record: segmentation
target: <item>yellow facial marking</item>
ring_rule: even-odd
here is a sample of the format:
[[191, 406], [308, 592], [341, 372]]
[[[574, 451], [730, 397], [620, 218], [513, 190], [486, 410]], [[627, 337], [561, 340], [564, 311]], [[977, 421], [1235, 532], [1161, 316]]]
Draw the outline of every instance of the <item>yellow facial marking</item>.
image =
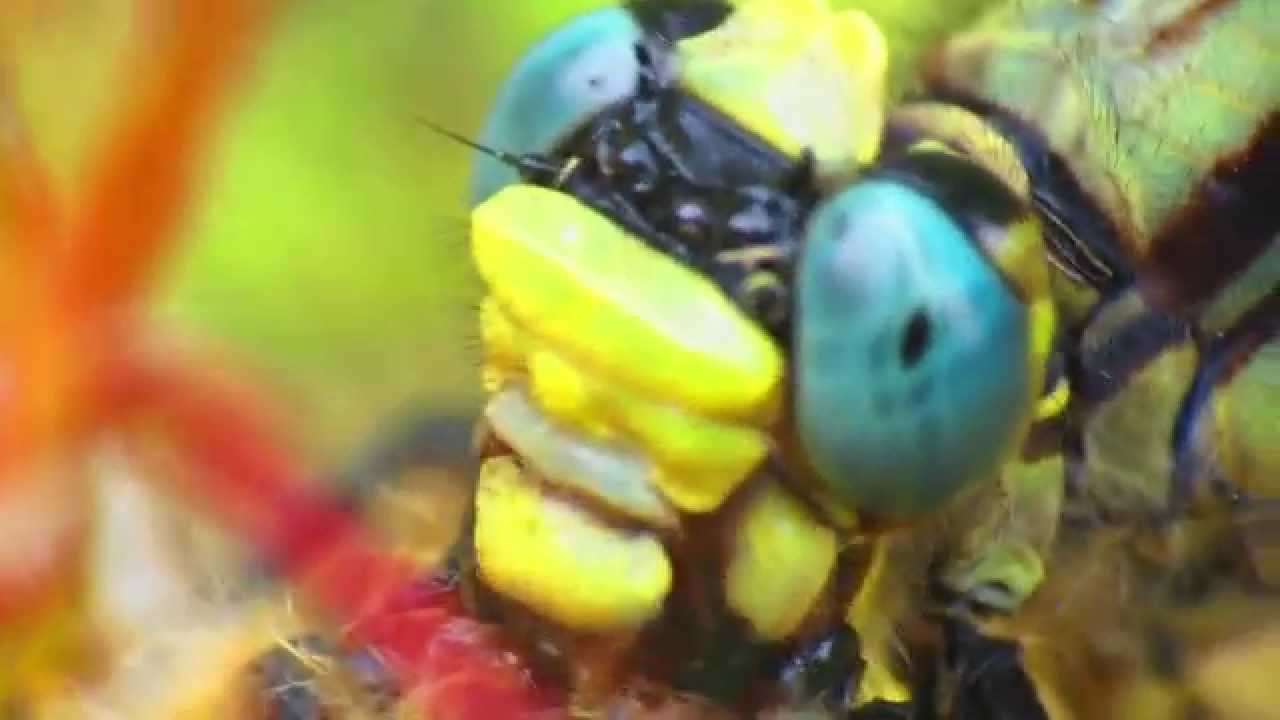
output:
[[[977, 234], [986, 256], [990, 260], [1026, 306], [1028, 329], [1029, 397], [1042, 398], [1045, 367], [1052, 349], [1057, 326], [1057, 316], [1053, 303], [1051, 282], [1041, 226], [1034, 216], [1028, 215], [1008, 226], [980, 228]], [[1051, 411], [1053, 402], [1066, 402], [1066, 396], [1055, 395], [1046, 398], [1051, 405], [1037, 408], [1033, 411], [1034, 418], [1045, 417], [1042, 413]]]
[[884, 89], [888, 51], [881, 31], [869, 17], [857, 10], [833, 12], [823, 0], [752, 0], [744, 3], [716, 30], [681, 41], [677, 49], [679, 79], [688, 90], [779, 149], [797, 158], [806, 150], [813, 152], [820, 181], [833, 185], [852, 176], [859, 165], [869, 162], [876, 154], [883, 125]]
[[[891, 565], [887, 539], [879, 539], [873, 548], [871, 563], [864, 576], [856, 597], [847, 610], [846, 621], [858, 634], [862, 647], [862, 657], [866, 664], [854, 707], [877, 701], [906, 702], [911, 698], [910, 690], [894, 673], [896, 644], [894, 622], [896, 618], [886, 613], [881, 604], [887, 600], [882, 595], [891, 595], [899, 589], [893, 584], [901, 578], [894, 575]], [[896, 603], [889, 601], [891, 608]]]
[[783, 369], [783, 356], [771, 339], [732, 304], [714, 283], [647, 246], [574, 198], [552, 190], [530, 186], [510, 186], [486, 201], [473, 212], [472, 247], [477, 266], [497, 303], [519, 323], [603, 379], [623, 384], [648, 398], [661, 400], [710, 416], [768, 423], [779, 409]]
[[672, 569], [663, 546], [653, 535], [610, 528], [570, 502], [548, 495], [523, 476], [520, 468], [511, 458], [493, 458], [482, 465], [476, 495], [475, 547], [480, 572], [486, 584], [549, 618], [574, 629], [597, 632], [614, 632], [636, 629], [659, 614], [672, 582]]
[[1041, 397], [1034, 413], [1033, 420], [1040, 421], [1052, 418], [1062, 413], [1065, 409], [1070, 397], [1069, 381], [1063, 376], [1055, 385], [1051, 392]]
[[494, 380], [494, 393], [511, 384], [528, 382], [537, 405], [553, 419], [596, 440], [617, 441], [642, 449], [656, 463], [651, 481], [673, 505], [686, 512], [699, 513], [714, 511], [765, 457], [770, 446], [766, 428], [707, 417], [673, 404], [651, 401], [615, 382], [607, 382], [562, 355], [549, 341], [520, 326], [493, 302], [487, 300], [482, 309], [483, 335], [499, 345], [487, 346], [486, 375]]
[[817, 522], [798, 501], [777, 485], [771, 484], [754, 497], [740, 519], [726, 576], [726, 595], [729, 606], [749, 622], [759, 636], [768, 640], [780, 640], [793, 633], [809, 612], [831, 575], [836, 560], [836, 539], [833, 531]]

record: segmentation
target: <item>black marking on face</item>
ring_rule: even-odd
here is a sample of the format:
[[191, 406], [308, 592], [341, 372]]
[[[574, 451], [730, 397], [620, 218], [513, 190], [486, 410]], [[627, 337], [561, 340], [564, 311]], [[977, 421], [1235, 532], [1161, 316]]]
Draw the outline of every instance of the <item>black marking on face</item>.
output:
[[1017, 116], [990, 102], [965, 94], [938, 92], [927, 99], [950, 103], [971, 111], [981, 117], [1013, 145], [1031, 184], [1033, 205], [1041, 219], [1047, 249], [1055, 262], [1100, 291], [1106, 293], [1128, 285], [1133, 281], [1134, 271], [1121, 252], [1117, 227], [1081, 185], [1063, 158], [1053, 151], [1041, 131]]
[[985, 168], [967, 157], [943, 151], [922, 151], [892, 156], [867, 173], [868, 177], [890, 176], [920, 190], [944, 208], [948, 213], [971, 229], [979, 223], [1004, 227], [1014, 223], [1024, 215], [1023, 204], [1004, 183]]
[[792, 157], [748, 130], [726, 114], [683, 89], [671, 57], [676, 41], [708, 31], [721, 24], [733, 9], [729, 2], [702, 0], [636, 0], [624, 6], [644, 31], [633, 47], [638, 80], [631, 94], [605, 107], [547, 152], [525, 157], [477, 147], [516, 169], [523, 182], [571, 195], [659, 251], [705, 275], [733, 298], [744, 312], [784, 345], [790, 343], [791, 278], [805, 220], [818, 199], [812, 152]]
[[[1027, 215], [1027, 207], [1003, 181], [973, 159], [948, 152], [933, 150], [909, 152], [888, 148], [882, 161], [862, 176], [868, 179], [885, 179], [911, 187], [938, 204], [964, 231], [966, 235], [985, 256], [991, 251], [978, 240], [986, 235], [981, 231], [992, 228], [1008, 228]], [[1015, 297], [1022, 298], [1022, 288], [1001, 275], [1005, 285]]]
[[1022, 666], [1021, 649], [1016, 643], [984, 636], [969, 623], [951, 620], [945, 623], [947, 663], [954, 684], [949, 707], [945, 716], [955, 718], [987, 718], [991, 720], [1047, 720], [1048, 716], [1038, 697], [1033, 683]]
[[721, 24], [733, 10], [729, 2], [714, 0], [635, 0], [626, 4], [627, 9], [645, 30], [669, 43], [709, 31]]
[[[709, 276], [756, 321], [785, 344], [789, 338], [792, 266], [805, 220], [819, 198], [810, 153], [794, 160], [751, 133], [724, 114], [680, 89], [658, 69], [660, 49], [644, 44], [637, 47], [643, 78], [634, 96], [604, 111], [547, 155], [548, 165], [570, 169], [553, 178], [525, 176], [525, 182], [551, 187], [574, 196], [657, 249]], [[760, 270], [778, 279], [778, 292], [760, 292], [751, 279]]]
[[741, 306], [754, 318], [768, 329], [782, 331], [789, 321], [791, 303], [789, 289], [777, 273], [766, 270], [757, 270], [750, 273], [737, 284], [736, 298]]
[[864, 666], [856, 633], [847, 625], [841, 624], [830, 632], [802, 645], [793, 655], [785, 661], [777, 674], [787, 704], [802, 707], [817, 704], [833, 712], [842, 712], [852, 704]]

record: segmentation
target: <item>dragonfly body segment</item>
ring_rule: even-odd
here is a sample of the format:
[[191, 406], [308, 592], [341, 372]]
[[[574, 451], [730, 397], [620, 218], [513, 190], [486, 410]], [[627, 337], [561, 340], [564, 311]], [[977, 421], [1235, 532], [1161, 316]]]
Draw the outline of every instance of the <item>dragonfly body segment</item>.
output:
[[1030, 188], [1030, 199], [1045, 228], [1058, 308], [1073, 346], [1065, 350], [1075, 367], [1070, 380], [1076, 397], [1070, 412], [1079, 443], [1068, 449], [1075, 486], [1105, 515], [1159, 515], [1213, 486], [1230, 497], [1259, 482], [1258, 473], [1228, 478], [1218, 456], [1219, 425], [1232, 377], [1264, 346], [1275, 343], [1280, 286], [1280, 209], [1272, 199], [1280, 173], [1280, 58], [1264, 39], [1280, 31], [1280, 8], [1264, 0], [1215, 3], [1168, 0], [1156, 2], [1012, 3], [943, 43], [924, 70], [927, 90], [990, 129], [1019, 160]]
[[[1042, 210], [1069, 225], [1081, 215], [1093, 215], [1091, 232], [1077, 232], [1069, 240], [1079, 252], [1096, 255], [1087, 265], [1072, 265], [1077, 272], [1109, 282], [1136, 279], [1159, 306], [1183, 311], [1201, 307], [1276, 242], [1280, 213], [1273, 201], [1280, 150], [1280, 60], [1273, 43], [1280, 30], [1280, 8], [1267, 0], [1068, 3], [1038, 0], [1011, 3], [972, 29], [947, 40], [925, 70], [931, 88], [995, 118], [1025, 151], [1036, 145], [1054, 157], [1027, 164], [1043, 186], [1036, 200]], [[1085, 196], [1084, 207], [1070, 201], [1077, 191]]]
[[[1027, 603], [1069, 601], [1049, 559], [1085, 567], [1098, 537], [1125, 537], [1107, 563], [1154, 588], [1098, 613], [1120, 625], [1173, 602], [1175, 580], [1200, 555], [1174, 540], [1182, 530], [1222, 547], [1244, 542], [1235, 512], [1278, 491], [1275, 367], [1280, 321], [1280, 204], [1272, 201], [1280, 167], [1280, 56], [1264, 42], [1280, 11], [1270, 0], [1012, 1], [940, 42], [921, 69], [919, 96], [885, 107], [886, 46], [868, 17], [814, 0], [639, 2], [581, 17], [535, 46], [504, 86], [483, 138], [473, 190], [473, 252], [490, 294], [483, 307], [488, 404], [472, 543], [480, 597], [555, 645], [577, 688], [586, 698], [620, 666], [645, 666], [675, 684], [756, 708], [766, 696], [843, 708], [872, 701], [908, 702], [921, 670], [899, 660], [906, 636], [955, 662], [961, 647], [1002, 647], [1048, 633]], [[1072, 691], [1044, 668], [1069, 666], [1043, 646], [1028, 661], [1045, 705], [1066, 719]], [[845, 676], [838, 698], [779, 668], [799, 667]], [[824, 664], [815, 661], [847, 622], [861, 645]], [[995, 702], [980, 689], [957, 689], [959, 706]], [[970, 637], [979, 626], [1016, 641], [987, 643]], [[752, 694], [748, 686], [763, 673], [780, 681]]]
[[[891, 110], [882, 159], [926, 140], [941, 142], [1024, 195], [1042, 224], [1060, 328], [1053, 360], [1071, 398], [1033, 428], [1024, 457], [1061, 456], [1061, 481], [1048, 484], [1023, 461], [1006, 465], [1007, 516], [976, 525], [971, 561], [954, 562], [944, 573], [948, 587], [973, 600], [998, 587], [997, 606], [1008, 616], [987, 626], [1026, 642], [1026, 664], [1052, 717], [1168, 717], [1197, 702], [1194, 678], [1181, 678], [1160, 698], [1101, 689], [1119, 677], [1144, 677], [1143, 624], [1178, 623], [1185, 612], [1206, 614], [1235, 593], [1274, 589], [1275, 576], [1264, 557], [1275, 540], [1256, 532], [1257, 519], [1276, 499], [1277, 393], [1274, 356], [1280, 341], [1280, 208], [1273, 200], [1280, 169], [1280, 57], [1261, 39], [1280, 32], [1280, 8], [1266, 1], [1022, 2], [1005, 4], [978, 24], [943, 41], [923, 70], [924, 100]], [[1012, 543], [1054, 560], [1035, 584], [1024, 583], [1026, 562], [1003, 566], [1000, 558]], [[1105, 588], [1097, 601], [1073, 601], [1087, 585]], [[1046, 519], [1055, 532], [1031, 529], [1019, 514]], [[1042, 512], [1060, 506], [1060, 517]]]

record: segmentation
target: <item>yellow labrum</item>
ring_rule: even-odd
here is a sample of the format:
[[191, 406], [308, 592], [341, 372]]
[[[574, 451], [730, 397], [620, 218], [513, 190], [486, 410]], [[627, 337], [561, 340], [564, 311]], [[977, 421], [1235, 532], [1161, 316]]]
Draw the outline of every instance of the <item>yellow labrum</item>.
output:
[[494, 298], [519, 324], [604, 382], [621, 384], [641, 396], [668, 403], [698, 414], [762, 424], [770, 423], [778, 411], [784, 365], [782, 354], [770, 338], [733, 305], [713, 282], [652, 249], [572, 197], [550, 189], [520, 185], [507, 187], [473, 210], [471, 239], [475, 261]]
[[[575, 441], [565, 433], [557, 433], [559, 447], [532, 442], [536, 424], [531, 422], [499, 429], [505, 440], [523, 453], [537, 445], [540, 455], [571, 453], [581, 455], [596, 441], [616, 441], [641, 449], [655, 464], [648, 479], [672, 505], [686, 512], [698, 513], [714, 511], [768, 453], [769, 442], [766, 429], [697, 415], [677, 405], [650, 401], [616, 383], [607, 383], [574, 364], [543, 339], [517, 324], [492, 298], [486, 300], [480, 313], [487, 354], [486, 367], [491, 393], [501, 393], [504, 387], [528, 382], [535, 404], [551, 419], [589, 436], [576, 441], [577, 448], [565, 446]], [[650, 511], [634, 500], [618, 510], [636, 517], [650, 517]], [[609, 477], [597, 477], [600, 488], [595, 494], [615, 502], [621, 495], [608, 489]], [[536, 464], [541, 458], [529, 457]]]
[[481, 576], [492, 588], [520, 602], [549, 619], [575, 629], [594, 632], [619, 632], [636, 629], [659, 614], [672, 582], [672, 568], [662, 544], [651, 534], [614, 529], [602, 523], [574, 504], [546, 494], [536, 483], [528, 481], [512, 458], [494, 458], [483, 463], [476, 493], [475, 550]]
[[823, 0], [746, 0], [719, 28], [681, 41], [677, 46], [678, 75], [684, 88], [726, 114], [770, 144], [797, 158], [806, 150], [813, 152], [819, 179], [829, 186], [849, 177], [876, 154], [884, 120], [885, 82], [888, 60], [887, 46], [881, 31], [869, 17], [857, 10], [832, 11]]
[[726, 595], [729, 606], [748, 621], [758, 635], [767, 640], [784, 639], [800, 625], [829, 579], [836, 560], [836, 538], [832, 530], [818, 523], [798, 501], [774, 484], [770, 484], [750, 500], [738, 526], [726, 578]]
[[[612, 468], [623, 455], [589, 443], [611, 442], [640, 451], [654, 463], [647, 479], [674, 508], [695, 514], [715, 510], [765, 456], [769, 447], [768, 431], [778, 412], [784, 363], [779, 348], [707, 279], [648, 247], [572, 197], [542, 188], [515, 185], [500, 192], [474, 211], [472, 241], [477, 264], [492, 293], [482, 306], [481, 323], [486, 350], [486, 390], [495, 394], [512, 385], [523, 385], [546, 421], [508, 423], [505, 440], [522, 452], [538, 447], [543, 472], [568, 458], [609, 457]], [[602, 477], [600, 487], [586, 489], [628, 515], [652, 520], [660, 509], [649, 500]], [[550, 431], [552, 421], [585, 436], [575, 441], [571, 432]], [[549, 472], [553, 481], [565, 482], [569, 472]], [[578, 480], [592, 475], [575, 471]]]

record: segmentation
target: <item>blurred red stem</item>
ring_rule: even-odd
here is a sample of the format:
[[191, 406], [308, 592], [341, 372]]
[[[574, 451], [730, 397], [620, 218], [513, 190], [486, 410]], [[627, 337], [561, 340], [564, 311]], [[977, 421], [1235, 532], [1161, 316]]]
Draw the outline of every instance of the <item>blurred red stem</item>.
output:
[[558, 694], [537, 687], [516, 657], [504, 648], [496, 632], [466, 615], [452, 587], [423, 584], [423, 570], [380, 549], [372, 535], [331, 496], [305, 477], [252, 410], [253, 405], [207, 375], [176, 365], [144, 365], [132, 357], [111, 369], [114, 406], [144, 411], [162, 423], [167, 436], [196, 470], [181, 482], [181, 492], [213, 510], [217, 518], [259, 551], [310, 600], [346, 626], [349, 640], [377, 650], [431, 719], [459, 719], [560, 717]]

